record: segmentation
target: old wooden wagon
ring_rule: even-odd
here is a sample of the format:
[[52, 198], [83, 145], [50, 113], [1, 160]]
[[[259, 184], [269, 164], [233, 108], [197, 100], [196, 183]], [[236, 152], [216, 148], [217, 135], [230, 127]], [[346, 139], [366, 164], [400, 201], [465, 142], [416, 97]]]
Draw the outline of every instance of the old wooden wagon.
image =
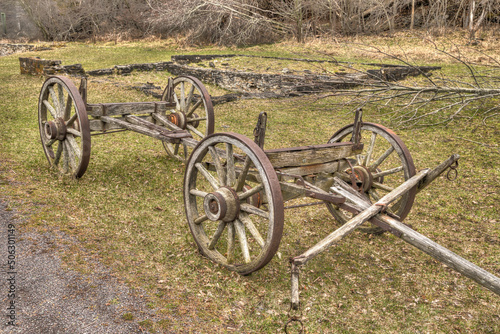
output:
[[126, 130], [136, 131], [162, 141], [169, 155], [186, 163], [183, 192], [186, 216], [189, 227], [200, 252], [213, 261], [244, 276], [262, 268], [272, 259], [278, 250], [283, 231], [285, 202], [299, 198], [312, 200], [286, 207], [326, 205], [333, 216], [342, 226], [302, 254], [291, 259], [292, 309], [299, 308], [299, 269], [316, 255], [338, 242], [357, 228], [373, 233], [390, 232], [496, 293], [500, 295], [500, 279], [467, 261], [401, 223], [412, 207], [416, 194], [427, 186], [442, 173], [456, 174], [458, 155], [453, 155], [433, 169], [416, 170], [410, 153], [401, 139], [391, 130], [381, 125], [363, 122], [360, 110], [356, 114], [354, 123], [341, 128], [324, 144], [268, 150], [264, 149], [267, 116], [264, 112], [259, 115], [252, 139], [236, 133], [214, 133], [214, 115], [210, 96], [202, 83], [192, 77], [179, 77], [169, 81], [161, 101], [129, 103], [86, 103], [86, 80], [82, 82], [79, 90], [65, 77], [50, 77], [44, 84], [40, 93], [39, 112], [39, 128], [44, 150], [50, 165], [65, 174], [81, 177], [87, 168], [90, 154], [90, 136]]

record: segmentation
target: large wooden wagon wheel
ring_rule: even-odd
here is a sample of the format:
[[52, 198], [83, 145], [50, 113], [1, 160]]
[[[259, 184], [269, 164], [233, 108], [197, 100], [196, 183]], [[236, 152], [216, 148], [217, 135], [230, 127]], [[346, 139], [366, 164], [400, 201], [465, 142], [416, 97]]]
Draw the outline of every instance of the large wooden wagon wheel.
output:
[[200, 142], [193, 151], [187, 163], [184, 182], [184, 199], [187, 218], [191, 232], [201, 252], [210, 259], [232, 270], [244, 275], [260, 269], [270, 261], [278, 249], [282, 234], [284, 217], [283, 201], [280, 186], [275, 171], [262, 149], [247, 137], [233, 133], [219, 133], [210, 135]]
[[39, 130], [43, 148], [48, 161], [51, 167], [55, 168], [59, 173], [79, 178], [85, 173], [89, 162], [91, 148], [90, 129], [85, 104], [76, 87], [68, 78], [58, 76], [54, 76], [47, 79], [43, 85], [40, 94], [38, 108]]
[[[373, 203], [402, 183], [416, 174], [415, 167], [410, 153], [401, 139], [391, 130], [383, 126], [372, 123], [362, 123], [361, 130], [361, 140], [364, 144], [363, 152], [357, 155], [355, 160], [349, 161], [351, 165], [344, 172], [344, 179], [350, 184], [354, 178], [356, 188], [367, 196]], [[413, 204], [417, 189], [413, 189], [396, 200], [387, 208], [387, 212], [398, 216], [401, 221], [407, 216]], [[337, 131], [330, 139], [328, 143], [350, 141], [353, 133], [353, 125], [351, 124]], [[333, 216], [343, 224], [353, 215], [328, 203], [327, 207]], [[362, 225], [359, 230], [369, 233], [379, 233], [384, 230], [372, 225]]]
[[[173, 86], [167, 86], [163, 93], [162, 101], [175, 102], [176, 107], [166, 114], [170, 121], [182, 129], [189, 131], [195, 140], [199, 141], [214, 132], [214, 116], [213, 107], [209, 93], [200, 80], [191, 76], [179, 76], [173, 80]], [[174, 144], [163, 142], [164, 147], [169, 156], [185, 162], [189, 156], [189, 152], [188, 147], [185, 142]]]

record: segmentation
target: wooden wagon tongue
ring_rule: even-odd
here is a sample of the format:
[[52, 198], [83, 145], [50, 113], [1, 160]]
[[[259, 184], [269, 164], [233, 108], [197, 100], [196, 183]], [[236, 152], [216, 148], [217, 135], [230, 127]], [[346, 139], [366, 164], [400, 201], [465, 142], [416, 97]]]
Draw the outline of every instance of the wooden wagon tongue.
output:
[[452, 156], [432, 170], [426, 169], [421, 171], [382, 198], [374, 205], [340, 179], [336, 178], [335, 185], [330, 189], [333, 193], [346, 198], [345, 209], [357, 213], [352, 219], [302, 254], [291, 259], [291, 309], [295, 310], [299, 309], [299, 277], [300, 267], [304, 265], [315, 256], [332, 246], [354, 231], [358, 227], [368, 220], [373, 223], [389, 231], [403, 240], [435, 258], [455, 270], [468, 277], [497, 294], [500, 295], [500, 278], [473, 264], [417, 232], [388, 214], [384, 214], [384, 207], [415, 186], [419, 192], [446, 170], [450, 168], [455, 170], [459, 155]]

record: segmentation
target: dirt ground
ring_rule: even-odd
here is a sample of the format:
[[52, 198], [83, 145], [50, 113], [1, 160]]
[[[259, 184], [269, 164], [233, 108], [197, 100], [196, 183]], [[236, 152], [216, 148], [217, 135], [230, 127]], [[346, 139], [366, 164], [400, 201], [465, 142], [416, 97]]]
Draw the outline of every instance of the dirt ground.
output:
[[140, 291], [133, 291], [113, 277], [105, 267], [98, 263], [93, 263], [93, 273], [88, 275], [64, 268], [61, 259], [62, 252], [67, 250], [70, 245], [74, 247], [77, 242], [70, 237], [60, 232], [40, 234], [29, 232], [23, 232], [23, 219], [8, 207], [7, 203], [0, 198], [0, 283], [2, 323], [0, 325], [0, 333], [47, 333], [148, 333], [137, 322], [154, 318], [154, 310], [147, 308], [144, 294]]

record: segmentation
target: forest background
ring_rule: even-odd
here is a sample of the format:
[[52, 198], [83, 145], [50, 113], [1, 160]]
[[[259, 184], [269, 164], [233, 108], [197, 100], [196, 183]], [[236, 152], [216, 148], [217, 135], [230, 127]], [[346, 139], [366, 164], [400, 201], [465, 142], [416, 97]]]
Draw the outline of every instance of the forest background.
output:
[[447, 29], [463, 28], [467, 30], [471, 41], [481, 37], [476, 34], [482, 28], [492, 28], [497, 30], [500, 22], [500, 0], [291, 0], [115, 0], [5, 0], [0, 8], [3, 13], [9, 5], [14, 8], [14, 15], [7, 15], [7, 21], [13, 17], [27, 16], [38, 32], [36, 37], [48, 40], [111, 39], [119, 40], [152, 36], [161, 37], [176, 37], [189, 44], [248, 45], [276, 42], [285, 38], [293, 38], [300, 42], [312, 37], [328, 37], [335, 38], [342, 35], [375, 34], [386, 31], [391, 32], [403, 29], [423, 29], [439, 35]]

